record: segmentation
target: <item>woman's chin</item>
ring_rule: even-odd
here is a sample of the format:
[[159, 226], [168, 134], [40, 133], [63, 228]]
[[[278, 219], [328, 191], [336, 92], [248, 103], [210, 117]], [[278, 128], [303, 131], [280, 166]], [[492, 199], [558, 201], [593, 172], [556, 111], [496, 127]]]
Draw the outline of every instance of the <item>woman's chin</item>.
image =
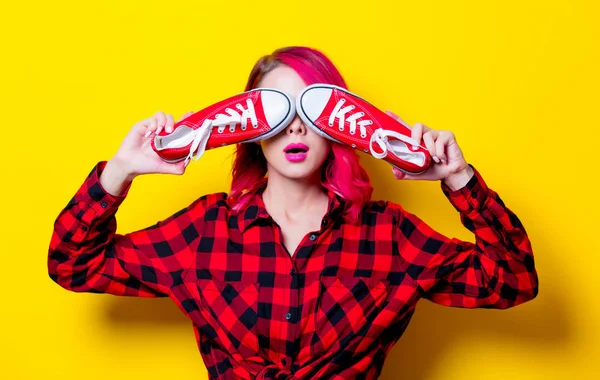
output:
[[289, 179], [297, 179], [299, 180], [304, 179], [308, 179], [314, 176], [318, 168], [316, 168], [311, 165], [306, 165], [305, 163], [299, 164], [292, 164], [286, 163], [285, 167], [278, 168], [280, 175]]

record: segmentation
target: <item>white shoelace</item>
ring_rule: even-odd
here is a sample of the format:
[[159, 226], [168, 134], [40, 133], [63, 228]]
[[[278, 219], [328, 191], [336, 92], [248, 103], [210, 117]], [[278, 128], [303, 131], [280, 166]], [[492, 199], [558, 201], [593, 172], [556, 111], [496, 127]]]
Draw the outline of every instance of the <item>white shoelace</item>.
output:
[[228, 125], [230, 132], [234, 132], [236, 125], [241, 123], [241, 129], [246, 131], [247, 125], [247, 120], [250, 119], [253, 128], [258, 128], [258, 123], [254, 107], [251, 99], [246, 99], [246, 110], [240, 103], [236, 104], [236, 107], [241, 113], [231, 108], [226, 109], [227, 115], [223, 114], [216, 114], [214, 119], [206, 119], [200, 127], [192, 132], [195, 136], [188, 155], [185, 160], [185, 166], [187, 166], [191, 160], [197, 161], [203, 154], [213, 127], [218, 126], [218, 133], [222, 133]]
[[[419, 142], [409, 137], [394, 131], [379, 128], [374, 131], [371, 137], [369, 146], [371, 154], [375, 157], [381, 159], [387, 156], [389, 150], [395, 155], [403, 160], [408, 161], [420, 166], [424, 164], [425, 160], [425, 154], [421, 152], [414, 152], [410, 150], [406, 144], [414, 146], [420, 146]], [[346, 114], [353, 110], [356, 107], [352, 105], [344, 107], [345, 99], [341, 98], [337, 103], [329, 117], [329, 126], [334, 126], [335, 118], [339, 119], [338, 129], [343, 132], [346, 119], [350, 124], [350, 134], [354, 136], [358, 124], [361, 138], [367, 138], [366, 126], [373, 124], [372, 120], [364, 120], [356, 121], [366, 114], [363, 112], [358, 112], [346, 118]], [[382, 151], [382, 153], [377, 153], [373, 148], [373, 143], [377, 143]], [[389, 137], [393, 137], [403, 142], [402, 144], [395, 141], [389, 142]]]
[[[371, 135], [370, 144], [370, 150], [372, 155], [377, 158], [384, 158], [388, 153], [391, 150], [393, 154], [401, 159], [412, 163], [418, 166], [422, 166], [425, 162], [425, 154], [422, 152], [415, 152], [410, 150], [407, 144], [414, 146], [419, 146], [419, 143], [415, 140], [411, 138], [394, 131], [386, 130], [379, 128]], [[382, 151], [382, 153], [376, 153], [373, 149], [373, 145], [374, 141], [378, 144]], [[398, 140], [389, 141], [387, 137], [393, 137]]]
[[[353, 110], [356, 107], [352, 105], [344, 107], [345, 99], [341, 98], [337, 103], [329, 117], [329, 127], [334, 125], [335, 118], [339, 118], [339, 130], [343, 132], [346, 119], [346, 114]], [[350, 134], [353, 135], [356, 133], [356, 128], [358, 124], [360, 133], [361, 138], [366, 138], [366, 126], [374, 123], [370, 120], [365, 120], [357, 121], [360, 117], [364, 116], [364, 112], [359, 112], [349, 116], [347, 120], [350, 124]]]

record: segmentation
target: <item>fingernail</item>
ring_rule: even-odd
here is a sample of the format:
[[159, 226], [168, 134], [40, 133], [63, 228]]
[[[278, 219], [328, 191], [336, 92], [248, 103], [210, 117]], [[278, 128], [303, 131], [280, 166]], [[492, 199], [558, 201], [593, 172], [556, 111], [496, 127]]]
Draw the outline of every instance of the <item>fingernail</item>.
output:
[[432, 157], [435, 162], [438, 163], [440, 162], [439, 158], [436, 156], [434, 156]]
[[145, 133], [144, 137], [146, 138], [153, 132], [149, 130]]
[[445, 164], [446, 162], [447, 161], [443, 158], [442, 157], [441, 162]]

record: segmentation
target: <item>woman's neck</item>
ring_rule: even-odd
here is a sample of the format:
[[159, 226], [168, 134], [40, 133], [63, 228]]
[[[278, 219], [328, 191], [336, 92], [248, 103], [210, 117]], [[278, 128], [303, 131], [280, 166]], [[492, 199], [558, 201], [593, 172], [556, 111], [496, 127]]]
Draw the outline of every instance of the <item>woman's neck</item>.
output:
[[269, 174], [267, 184], [262, 196], [268, 213], [275, 217], [284, 217], [286, 220], [293, 221], [306, 217], [307, 212], [324, 214], [327, 211], [328, 199], [326, 192], [318, 179], [293, 179], [284, 177], [277, 174], [273, 175]]

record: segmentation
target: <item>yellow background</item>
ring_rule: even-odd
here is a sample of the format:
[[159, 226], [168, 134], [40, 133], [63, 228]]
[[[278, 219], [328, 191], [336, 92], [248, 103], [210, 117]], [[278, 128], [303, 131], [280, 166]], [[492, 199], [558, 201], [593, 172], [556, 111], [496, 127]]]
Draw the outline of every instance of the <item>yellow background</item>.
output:
[[[179, 116], [241, 91], [254, 60], [278, 47], [299, 44], [320, 48], [338, 65], [352, 90], [384, 109], [392, 109], [410, 123], [420, 121], [433, 128], [453, 130], [468, 161], [478, 168], [488, 183], [521, 218], [532, 239], [540, 278], [540, 295], [532, 302], [507, 311], [449, 309], [422, 301], [405, 335], [393, 349], [384, 368], [382, 379], [591, 379], [600, 371], [600, 304], [598, 294], [598, 189], [599, 117], [598, 4], [594, 1], [307, 1], [72, 1], [3, 3], [0, 12], [1, 163], [2, 235], [0, 270], [2, 293], [0, 320], [0, 379], [198, 379], [207, 376], [189, 323], [168, 300], [147, 300], [65, 292], [47, 276], [46, 257], [54, 219], [97, 161], [110, 159], [132, 124], [161, 110]], [[133, 231], [165, 218], [207, 192], [228, 191], [232, 147], [210, 151], [182, 176], [157, 175], [137, 178], [118, 214], [119, 232]], [[472, 240], [435, 182], [396, 182], [388, 164], [360, 154], [376, 188], [374, 198], [398, 201], [443, 233]]]

